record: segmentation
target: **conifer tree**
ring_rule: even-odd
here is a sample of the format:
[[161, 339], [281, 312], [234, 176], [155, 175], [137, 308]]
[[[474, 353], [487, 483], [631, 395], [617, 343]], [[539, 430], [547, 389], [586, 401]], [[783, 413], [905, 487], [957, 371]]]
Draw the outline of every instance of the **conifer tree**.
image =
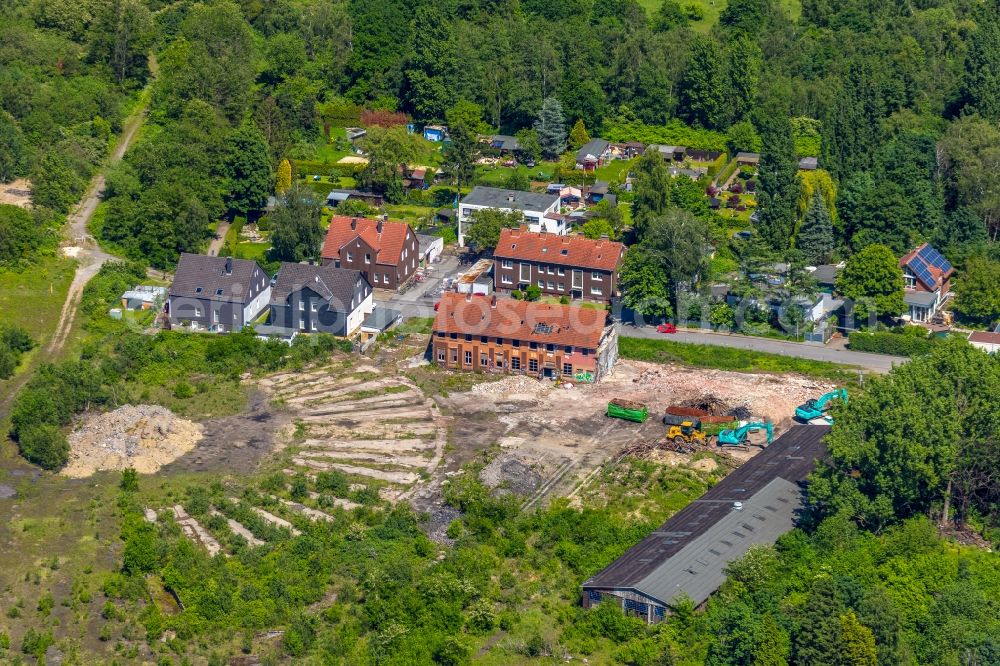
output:
[[577, 120], [572, 129], [569, 136], [569, 144], [572, 150], [577, 150], [591, 140], [582, 118]]
[[550, 97], [545, 99], [538, 119], [535, 124], [535, 128], [542, 151], [545, 156], [551, 159], [560, 156], [566, 149], [566, 143], [567, 135], [563, 110], [561, 103], [556, 98]]
[[805, 218], [797, 236], [796, 245], [808, 262], [817, 263], [824, 263], [829, 260], [834, 247], [834, 240], [832, 219], [819, 191], [816, 190], [806, 212]]
[[289, 160], [286, 158], [280, 162], [277, 172], [277, 178], [276, 189], [277, 193], [282, 194], [290, 188], [291, 184], [291, 166]]

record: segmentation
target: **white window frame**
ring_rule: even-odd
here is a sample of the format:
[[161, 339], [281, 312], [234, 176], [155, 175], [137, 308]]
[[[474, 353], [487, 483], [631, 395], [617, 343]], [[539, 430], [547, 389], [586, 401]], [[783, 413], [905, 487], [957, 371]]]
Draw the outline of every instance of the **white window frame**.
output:
[[592, 271], [592, 277], [591, 275], [592, 280], [597, 281], [601, 281], [603, 280], [603, 276], [601, 272], [597, 271]]
[[346, 261], [348, 262], [352, 262], [353, 260], [353, 256], [351, 252], [347, 250], [346, 255]]
[[602, 296], [603, 296], [603, 292], [601, 288], [593, 286], [592, 285], [590, 291], [591, 295]]
[[513, 267], [513, 260], [511, 259], [503, 259], [501, 263], [502, 267], [506, 269], [509, 269]]
[[501, 276], [501, 282], [504, 284], [512, 284], [512, 280], [511, 276], [505, 274]]

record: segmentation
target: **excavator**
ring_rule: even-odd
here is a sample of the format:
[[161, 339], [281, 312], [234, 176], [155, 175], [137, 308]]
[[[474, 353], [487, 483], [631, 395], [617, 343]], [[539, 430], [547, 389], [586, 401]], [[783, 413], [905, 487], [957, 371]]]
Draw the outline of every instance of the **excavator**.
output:
[[817, 399], [811, 399], [796, 408], [795, 415], [801, 420], [808, 423], [814, 419], [822, 419], [832, 425], [833, 419], [825, 413], [828, 409], [829, 403], [835, 399], [839, 399], [846, 405], [848, 401], [848, 391], [844, 388], [840, 388], [822, 395]]
[[766, 430], [767, 438], [767, 446], [773, 442], [773, 425], [769, 422], [750, 422], [738, 428], [722, 430], [718, 436], [718, 445], [721, 447], [730, 447], [749, 448], [748, 441], [748, 437], [749, 433], [761, 430]]

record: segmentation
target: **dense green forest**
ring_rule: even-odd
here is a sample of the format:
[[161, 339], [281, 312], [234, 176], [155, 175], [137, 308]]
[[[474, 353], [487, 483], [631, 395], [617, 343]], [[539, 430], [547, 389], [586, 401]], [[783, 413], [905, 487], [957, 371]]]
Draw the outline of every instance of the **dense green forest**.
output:
[[[93, 151], [86, 148], [120, 121], [122, 99], [147, 76], [145, 50], [160, 53], [160, 70], [153, 94], [152, 124], [109, 184], [110, 206], [102, 236], [157, 265], [169, 265], [180, 251], [196, 249], [205, 241], [210, 223], [222, 215], [257, 210], [273, 190], [275, 170], [282, 157], [307, 162], [321, 157], [330, 127], [358, 122], [358, 109], [404, 112], [418, 123], [438, 121], [503, 132], [532, 131], [546, 98], [559, 102], [567, 127], [582, 119], [591, 136], [678, 143], [731, 150], [762, 150], [764, 158], [760, 231], [774, 249], [785, 250], [801, 217], [793, 161], [797, 155], [818, 155], [835, 186], [837, 243], [847, 253], [877, 241], [900, 253], [922, 238], [955, 253], [958, 263], [996, 233], [1000, 198], [995, 180], [998, 109], [994, 97], [998, 52], [996, 9], [989, 4], [944, 0], [917, 3], [805, 2], [794, 20], [787, 7], [771, 0], [741, 0], [724, 7], [715, 26], [690, 18], [698, 13], [671, 0], [655, 8], [630, 0], [547, 2], [282, 2], [265, 3], [37, 3], [7, 19], [7, 30], [39, 48], [6, 54], [3, 105], [8, 114], [4, 160], [17, 174], [34, 168], [39, 178]], [[73, 199], [65, 191], [38, 195], [57, 209]], [[72, 178], [55, 178], [66, 188], [88, 171], [74, 163]], [[61, 60], [40, 45], [48, 39], [68, 54]], [[38, 104], [28, 105], [22, 90], [29, 85]], [[385, 149], [397, 156], [407, 151], [397, 145]], [[467, 119], [470, 102], [478, 118]], [[61, 104], [43, 104], [53, 94]]]

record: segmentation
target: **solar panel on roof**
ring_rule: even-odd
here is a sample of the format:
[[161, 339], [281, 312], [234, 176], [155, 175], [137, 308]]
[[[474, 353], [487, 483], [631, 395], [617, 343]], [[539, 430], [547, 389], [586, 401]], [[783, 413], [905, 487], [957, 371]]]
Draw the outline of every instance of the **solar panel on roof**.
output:
[[945, 272], [946, 272], [952, 268], [950, 262], [946, 259], [934, 248], [930, 246], [926, 246], [921, 250], [920, 255], [925, 259], [926, 263], [940, 269]]

